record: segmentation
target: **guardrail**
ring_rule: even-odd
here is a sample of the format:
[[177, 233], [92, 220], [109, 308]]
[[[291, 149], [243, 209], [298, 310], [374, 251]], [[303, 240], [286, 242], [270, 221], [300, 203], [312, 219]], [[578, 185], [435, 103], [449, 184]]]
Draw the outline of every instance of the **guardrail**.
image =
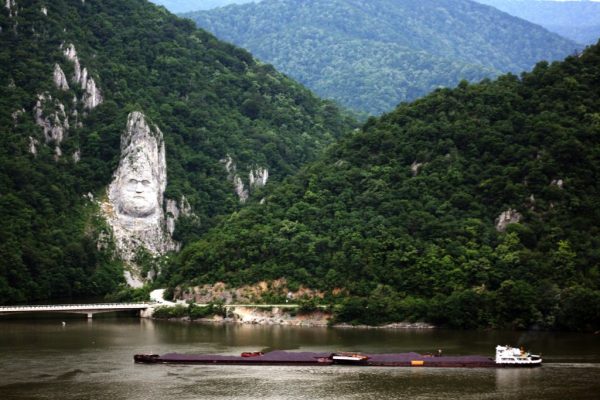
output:
[[144, 309], [155, 305], [157, 303], [149, 302], [138, 303], [107, 303], [85, 304], [72, 304], [50, 305], [26, 305], [4, 306], [0, 306], [0, 313], [4, 312], [19, 311], [48, 311], [71, 310], [94, 310], [117, 309]]

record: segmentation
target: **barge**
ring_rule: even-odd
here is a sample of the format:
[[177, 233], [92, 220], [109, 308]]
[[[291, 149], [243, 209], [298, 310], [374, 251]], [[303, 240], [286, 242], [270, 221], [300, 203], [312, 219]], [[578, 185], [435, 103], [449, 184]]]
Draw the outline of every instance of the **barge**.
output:
[[436, 367], [471, 368], [526, 367], [532, 367], [541, 366], [542, 361], [541, 357], [510, 346], [496, 346], [496, 358], [475, 355], [467, 356], [461, 356], [423, 355], [416, 352], [379, 354], [345, 353], [293, 352], [284, 351], [258, 352], [244, 352], [240, 356], [205, 354], [193, 355], [189, 354], [169, 353], [163, 355], [153, 354], [136, 354], [133, 359], [136, 363], [155, 364], [189, 364], [262, 365], [324, 366], [337, 365], [375, 366], [398, 367]]

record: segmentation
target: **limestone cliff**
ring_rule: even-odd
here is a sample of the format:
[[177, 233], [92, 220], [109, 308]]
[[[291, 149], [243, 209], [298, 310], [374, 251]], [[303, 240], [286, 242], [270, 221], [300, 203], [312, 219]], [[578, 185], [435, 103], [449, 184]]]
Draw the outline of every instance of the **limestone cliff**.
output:
[[136, 264], [136, 255], [142, 250], [154, 256], [160, 256], [169, 251], [178, 250], [179, 245], [172, 239], [166, 223], [166, 217], [163, 208], [164, 199], [163, 195], [167, 184], [167, 176], [165, 150], [163, 135], [159, 128], [149, 123], [141, 112], [133, 112], [129, 114], [126, 128], [121, 137], [121, 153], [119, 165], [113, 176], [112, 182], [108, 188], [108, 199], [101, 205], [104, 214], [112, 230], [118, 254], [130, 268], [126, 275], [129, 284], [134, 287], [142, 284], [140, 269]]
[[235, 163], [230, 155], [228, 155], [219, 161], [223, 163], [228, 174], [228, 178], [234, 186], [234, 190], [239, 199], [240, 203], [245, 203], [249, 197], [253, 189], [255, 189], [266, 186], [269, 176], [268, 168], [256, 167], [248, 172], [248, 185], [245, 185], [241, 177], [237, 172], [237, 168]]

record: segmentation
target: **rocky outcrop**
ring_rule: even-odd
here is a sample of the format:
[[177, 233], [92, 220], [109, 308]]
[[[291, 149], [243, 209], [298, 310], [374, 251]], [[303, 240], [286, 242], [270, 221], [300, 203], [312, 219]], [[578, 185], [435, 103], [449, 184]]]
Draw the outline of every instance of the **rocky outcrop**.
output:
[[30, 136], [29, 139], [29, 152], [35, 156], [37, 156], [37, 146], [39, 143], [36, 139]]
[[269, 172], [267, 168], [257, 167], [249, 171], [248, 178], [248, 186], [246, 187], [242, 179], [238, 174], [236, 165], [231, 156], [229, 155], [219, 161], [224, 164], [224, 165], [227, 172], [229, 181], [233, 184], [235, 192], [241, 203], [245, 203], [253, 189], [256, 189], [265, 186], [268, 180]]
[[[61, 155], [60, 145], [63, 140], [64, 139], [69, 128], [69, 121], [65, 111], [64, 105], [59, 101], [54, 99], [47, 93], [39, 95], [35, 106], [34, 107], [34, 117], [36, 124], [42, 127], [45, 140], [46, 143], [54, 143], [57, 156]], [[45, 113], [49, 108], [51, 111]]]
[[164, 142], [162, 133], [159, 128], [149, 123], [141, 112], [132, 112], [128, 117], [127, 126], [121, 138], [121, 154], [119, 164], [108, 190], [108, 199], [100, 205], [112, 231], [118, 254], [130, 268], [126, 273], [126, 277], [131, 286], [138, 286], [142, 284], [140, 271], [136, 264], [136, 256], [141, 249], [153, 256], [160, 256], [169, 251], [178, 250], [179, 245], [173, 241], [167, 228], [165, 214], [163, 210], [164, 194], [167, 182], [167, 174]]
[[244, 324], [276, 325], [297, 326], [328, 326], [332, 316], [331, 312], [318, 311], [302, 314], [298, 314], [293, 310], [281, 307], [274, 307], [269, 309], [254, 307], [248, 307], [241, 306], [237, 307], [232, 307], [228, 311], [228, 315], [234, 322]]
[[424, 165], [421, 163], [419, 163], [415, 161], [411, 164], [411, 171], [413, 176], [414, 176], [418, 175], [420, 168]]
[[268, 181], [269, 173], [267, 169], [258, 167], [257, 168], [249, 172], [249, 184], [250, 188], [255, 188], [264, 187]]
[[67, 81], [67, 79], [62, 69], [59, 64], [55, 64], [54, 69], [53, 76], [53, 80], [58, 89], [65, 91], [70, 89]]
[[100, 89], [98, 88], [94, 79], [90, 76], [89, 76], [87, 68], [82, 66], [75, 48], [74, 44], [69, 44], [64, 50], [65, 57], [74, 64], [74, 76], [72, 77], [72, 81], [80, 85], [84, 92], [82, 100], [84, 107], [85, 108], [90, 110], [102, 103], [103, 99]]
[[558, 187], [559, 189], [563, 189], [564, 183], [565, 182], [561, 179], [555, 179], [551, 181], [551, 185], [554, 186]]
[[10, 19], [11, 18], [17, 15], [17, 9], [16, 0], [6, 0], [5, 3], [5, 8], [8, 9]]
[[13, 120], [13, 125], [16, 126], [17, 126], [20, 116], [25, 113], [25, 109], [24, 108], [17, 110], [10, 114]]
[[262, 303], [264, 298], [269, 297], [284, 297], [291, 301], [306, 298], [323, 298], [325, 293], [301, 286], [293, 291], [288, 287], [288, 283], [284, 278], [271, 281], [262, 281], [255, 284], [236, 287], [231, 287], [222, 282], [193, 287], [185, 289], [179, 288], [175, 290], [175, 298], [179, 300], [190, 301], [200, 304], [214, 302], [221, 302], [225, 304], [253, 304]]
[[518, 223], [522, 220], [522, 215], [514, 209], [508, 209], [500, 214], [496, 221], [496, 230], [500, 232], [504, 232], [509, 225], [514, 223]]
[[192, 208], [185, 197], [186, 196], [182, 196], [178, 204], [177, 200], [167, 199], [166, 202], [166, 218], [167, 230], [172, 237], [175, 230], [175, 225], [180, 216], [193, 216]]

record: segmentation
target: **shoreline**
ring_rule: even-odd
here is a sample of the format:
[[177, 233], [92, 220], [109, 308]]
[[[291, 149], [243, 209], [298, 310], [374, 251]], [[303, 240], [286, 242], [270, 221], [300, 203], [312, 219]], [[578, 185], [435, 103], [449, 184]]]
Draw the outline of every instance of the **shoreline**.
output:
[[399, 322], [382, 325], [368, 325], [362, 324], [354, 325], [347, 323], [340, 323], [332, 324], [327, 321], [318, 320], [296, 319], [292, 318], [284, 320], [265, 319], [261, 320], [242, 320], [234, 318], [204, 318], [192, 319], [187, 316], [176, 318], [158, 318], [150, 317], [150, 319], [158, 321], [165, 321], [185, 323], [211, 324], [214, 325], [250, 325], [273, 326], [291, 326], [306, 327], [327, 328], [350, 329], [362, 329], [366, 330], [377, 329], [387, 329], [391, 330], [398, 329], [407, 329], [422, 330], [437, 329], [437, 326], [424, 322]]

